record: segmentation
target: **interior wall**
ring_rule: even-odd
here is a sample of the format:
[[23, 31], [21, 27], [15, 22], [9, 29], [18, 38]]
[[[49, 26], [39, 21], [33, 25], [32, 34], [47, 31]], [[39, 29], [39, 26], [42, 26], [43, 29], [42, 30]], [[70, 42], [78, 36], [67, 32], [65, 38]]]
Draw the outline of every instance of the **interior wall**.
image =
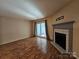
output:
[[31, 27], [32, 29], [31, 24], [32, 26], [31, 21], [24, 20], [16, 19], [5, 17], [0, 17], [0, 37], [1, 35], [0, 40], [0, 44], [3, 44], [11, 42], [22, 39], [30, 37], [32, 32]]
[[48, 30], [49, 37], [52, 41], [53, 36], [53, 32], [52, 21], [53, 23], [52, 17], [48, 17], [50, 18], [47, 18]]
[[[50, 30], [52, 27], [51, 28], [52, 24], [61, 23], [61, 22], [72, 21], [74, 20], [75, 22], [73, 28], [73, 50], [78, 57], [79, 55], [79, 6], [78, 8], [79, 4], [79, 0], [73, 0], [73, 2], [64, 8], [56, 14], [53, 16], [48, 18], [48, 23], [49, 21], [48, 25], [51, 27]], [[57, 18], [61, 16], [65, 16], [63, 17], [65, 18], [59, 21], [56, 21]], [[51, 32], [49, 29], [49, 33], [50, 37], [51, 37], [52, 30]], [[50, 19], [51, 17], [51, 21]], [[52, 23], [51, 22], [52, 20]]]
[[[1, 42], [2, 37], [1, 34], [1, 27], [0, 29], [0, 44]], [[0, 21], [0, 28], [1, 26], [1, 19]]]

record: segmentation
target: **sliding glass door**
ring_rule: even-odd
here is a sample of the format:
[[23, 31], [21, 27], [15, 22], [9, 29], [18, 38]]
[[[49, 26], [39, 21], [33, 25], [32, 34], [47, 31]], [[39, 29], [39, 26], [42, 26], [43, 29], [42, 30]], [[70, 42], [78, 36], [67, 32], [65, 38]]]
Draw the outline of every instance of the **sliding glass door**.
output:
[[45, 23], [44, 22], [40, 22], [36, 24], [36, 28], [37, 32], [36, 30], [36, 35], [42, 37], [46, 37], [45, 25]]
[[40, 23], [37, 23], [36, 31], [37, 29], [36, 35], [39, 36], [40, 36], [41, 33], [39, 32], [41, 32]]

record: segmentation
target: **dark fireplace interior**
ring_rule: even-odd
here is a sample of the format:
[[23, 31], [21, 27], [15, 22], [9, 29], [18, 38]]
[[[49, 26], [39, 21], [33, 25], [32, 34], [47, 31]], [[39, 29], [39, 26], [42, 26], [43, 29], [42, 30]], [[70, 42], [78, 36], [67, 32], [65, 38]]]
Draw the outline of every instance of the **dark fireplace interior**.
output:
[[55, 32], [55, 43], [56, 43], [62, 48], [65, 50], [66, 50], [66, 34]]

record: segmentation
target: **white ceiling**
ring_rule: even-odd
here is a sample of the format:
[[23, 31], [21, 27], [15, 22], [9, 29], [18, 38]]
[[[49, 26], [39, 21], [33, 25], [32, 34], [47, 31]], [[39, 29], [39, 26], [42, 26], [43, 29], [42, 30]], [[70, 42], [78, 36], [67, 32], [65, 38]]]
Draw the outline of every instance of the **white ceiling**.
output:
[[69, 2], [71, 0], [0, 0], [0, 16], [6, 16], [10, 17], [8, 16], [13, 17], [22, 18], [30, 20], [33, 20], [43, 18], [48, 16], [52, 14], [54, 14], [54, 12], [55, 12], [65, 5], [65, 4]]

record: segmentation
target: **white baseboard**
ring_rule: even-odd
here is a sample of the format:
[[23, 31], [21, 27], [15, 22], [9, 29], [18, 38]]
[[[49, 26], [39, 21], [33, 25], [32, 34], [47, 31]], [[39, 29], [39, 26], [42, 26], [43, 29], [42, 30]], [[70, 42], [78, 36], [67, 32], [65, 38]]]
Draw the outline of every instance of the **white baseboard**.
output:
[[15, 40], [15, 39], [11, 41], [2, 43], [0, 43], [0, 45], [2, 45], [14, 42], [24, 39], [32, 38], [31, 37], [30, 35], [30, 37], [18, 38]]

